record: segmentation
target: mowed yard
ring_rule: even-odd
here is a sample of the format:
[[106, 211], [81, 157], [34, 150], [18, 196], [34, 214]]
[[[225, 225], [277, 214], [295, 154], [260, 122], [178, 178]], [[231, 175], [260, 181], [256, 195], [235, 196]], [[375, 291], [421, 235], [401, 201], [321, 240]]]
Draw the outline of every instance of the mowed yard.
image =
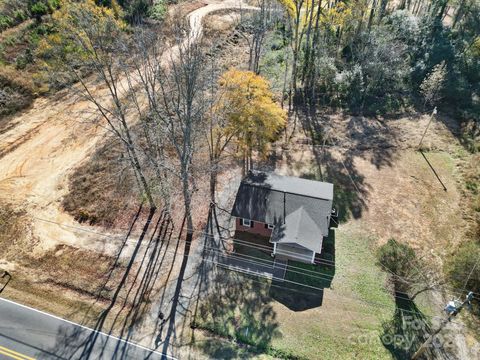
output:
[[[388, 150], [371, 148], [351, 153], [333, 147], [325, 151], [320, 162], [313, 146], [295, 145], [288, 148], [277, 148], [274, 170], [282, 174], [321, 179], [335, 183], [336, 200], [343, 221], [335, 232], [333, 247], [328, 250], [335, 259], [332, 283], [319, 296], [320, 300], [300, 310], [291, 305], [312, 296], [312, 288], [269, 281], [225, 270], [218, 270], [218, 285], [204, 301], [197, 317], [197, 326], [209, 331], [197, 331], [197, 344], [209, 358], [235, 358], [240, 356], [312, 359], [390, 359], [399, 356], [395, 349], [382, 343], [382, 336], [388, 333], [395, 318], [396, 302], [386, 273], [376, 264], [375, 251], [380, 244], [393, 237], [402, 242], [407, 242], [440, 271], [442, 262], [462, 238], [465, 227], [462, 211], [462, 180], [458, 169], [469, 155], [464, 152], [458, 142], [442, 124], [434, 125], [426, 143], [430, 147], [422, 154], [415, 149], [416, 134], [407, 142], [401, 140]], [[428, 323], [442, 312], [438, 299], [444, 294], [428, 292], [416, 298], [416, 310], [422, 313]], [[403, 137], [408, 138], [409, 132], [422, 126], [424, 119], [408, 119], [392, 124], [401, 128]], [[301, 275], [290, 271], [285, 278], [301, 281]], [[252, 347], [236, 346], [232, 340], [257, 346], [257, 354]], [[320, 266], [317, 270], [319, 278], [330, 272]], [[385, 157], [380, 161], [378, 151], [385, 151]], [[304, 283], [308, 284], [311, 277], [305, 277]]]

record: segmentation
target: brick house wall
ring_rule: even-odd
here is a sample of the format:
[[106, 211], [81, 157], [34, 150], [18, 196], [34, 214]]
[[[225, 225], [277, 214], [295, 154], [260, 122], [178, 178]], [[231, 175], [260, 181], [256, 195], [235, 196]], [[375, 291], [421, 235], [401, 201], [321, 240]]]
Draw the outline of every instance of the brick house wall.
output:
[[240, 218], [236, 218], [236, 230], [238, 231], [242, 231], [266, 237], [270, 237], [272, 232], [272, 230], [265, 227], [265, 223], [254, 221], [253, 223], [253, 227], [244, 226], [241, 224], [241, 220]]

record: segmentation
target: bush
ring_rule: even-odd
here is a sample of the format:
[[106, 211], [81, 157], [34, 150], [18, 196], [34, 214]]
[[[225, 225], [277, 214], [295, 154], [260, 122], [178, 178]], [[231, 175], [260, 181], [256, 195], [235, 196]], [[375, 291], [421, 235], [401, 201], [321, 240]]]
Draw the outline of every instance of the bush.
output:
[[7, 1], [0, 1], [0, 32], [8, 28], [16, 25], [20, 23], [28, 18], [28, 8], [26, 0], [9, 0]]
[[418, 259], [413, 248], [406, 244], [399, 243], [394, 239], [389, 239], [387, 243], [380, 247], [377, 251], [378, 264], [390, 273], [394, 286], [395, 292], [399, 292], [410, 296], [412, 300], [419, 294], [431, 288], [435, 281], [433, 278], [429, 279], [428, 270], [425, 263]]
[[60, 0], [29, 0], [29, 10], [31, 15], [39, 22], [41, 21], [42, 17], [43, 16], [51, 13], [57, 9], [60, 5]]
[[391, 238], [382, 246], [377, 250], [377, 258], [379, 263], [389, 271], [400, 276], [404, 276], [409, 273], [410, 263], [416, 256], [414, 251], [411, 247], [407, 245], [402, 243], [398, 243], [395, 239]]
[[455, 254], [446, 262], [445, 266], [446, 274], [452, 285], [456, 288], [461, 289], [465, 288], [466, 291], [472, 291], [476, 293], [480, 293], [480, 265], [479, 261], [480, 257], [480, 242], [470, 240], [463, 243], [457, 248]]
[[14, 21], [10, 16], [6, 15], [0, 15], [0, 31], [2, 31], [10, 27], [14, 22]]
[[131, 24], [136, 24], [141, 23], [148, 14], [150, 7], [149, 0], [130, 0], [128, 1], [124, 1], [125, 19]]
[[365, 89], [365, 85], [363, 79], [364, 78], [362, 68], [360, 65], [354, 65], [351, 69], [343, 71], [337, 74], [335, 78], [335, 83], [341, 102], [347, 107], [351, 110], [355, 112], [359, 110], [362, 106], [362, 102], [364, 95]]
[[167, 7], [164, 1], [159, 0], [149, 9], [148, 14], [149, 17], [156, 20], [162, 20], [164, 17], [166, 13], [167, 9]]
[[42, 16], [47, 14], [48, 12], [48, 5], [42, 2], [34, 2], [30, 7], [30, 11], [33, 17], [40, 19]]

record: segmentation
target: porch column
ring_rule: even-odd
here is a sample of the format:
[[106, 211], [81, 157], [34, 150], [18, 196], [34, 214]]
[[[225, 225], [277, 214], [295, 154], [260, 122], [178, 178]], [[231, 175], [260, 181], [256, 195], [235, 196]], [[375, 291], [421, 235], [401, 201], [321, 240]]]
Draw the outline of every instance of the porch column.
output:
[[315, 254], [314, 250], [312, 253], [312, 261], [311, 259], [312, 264], [314, 264]]
[[276, 253], [276, 245], [277, 247], [276, 242], [272, 243], [274, 244], [273, 253], [274, 256]]

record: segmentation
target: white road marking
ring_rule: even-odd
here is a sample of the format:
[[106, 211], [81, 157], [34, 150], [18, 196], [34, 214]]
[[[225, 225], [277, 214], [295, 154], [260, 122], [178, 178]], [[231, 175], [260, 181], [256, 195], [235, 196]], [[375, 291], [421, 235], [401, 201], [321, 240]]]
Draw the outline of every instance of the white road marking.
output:
[[135, 343], [123, 339], [103, 332], [101, 331], [95, 330], [86, 326], [76, 323], [37, 309], [21, 304], [15, 302], [4, 298], [0, 296], [0, 301], [3, 301], [41, 314], [47, 316], [51, 317], [69, 324], [85, 329], [94, 333], [97, 333], [107, 337], [107, 338], [111, 338], [116, 340], [138, 348], [151, 352], [155, 354], [160, 355], [173, 360], [179, 360], [168, 355]]

